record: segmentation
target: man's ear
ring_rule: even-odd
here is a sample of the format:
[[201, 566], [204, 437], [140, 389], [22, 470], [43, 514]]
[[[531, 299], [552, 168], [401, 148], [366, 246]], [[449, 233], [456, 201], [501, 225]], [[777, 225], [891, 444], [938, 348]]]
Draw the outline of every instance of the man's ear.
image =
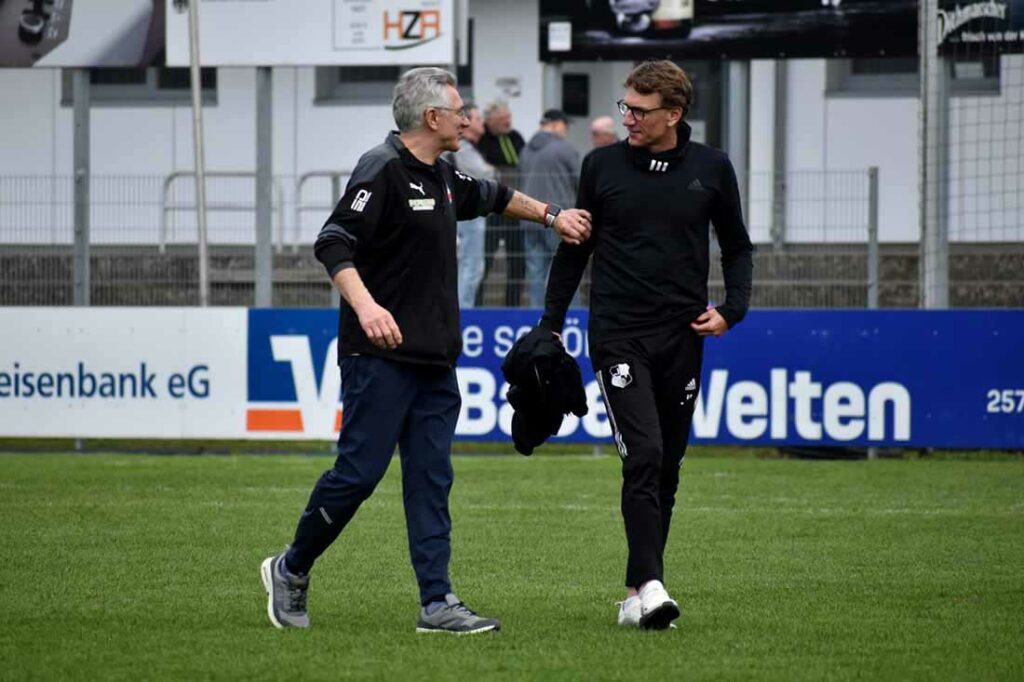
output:
[[436, 131], [438, 129], [439, 121], [437, 110], [433, 109], [428, 109], [424, 111], [424, 122], [427, 128], [432, 131]]
[[670, 127], [674, 127], [681, 121], [683, 117], [681, 108], [676, 107], [668, 110], [667, 123]]

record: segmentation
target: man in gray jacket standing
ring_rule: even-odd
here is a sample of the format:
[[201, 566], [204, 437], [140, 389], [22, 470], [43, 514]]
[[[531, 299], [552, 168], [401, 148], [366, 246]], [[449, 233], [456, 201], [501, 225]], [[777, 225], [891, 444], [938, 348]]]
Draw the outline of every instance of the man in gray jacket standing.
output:
[[[520, 155], [521, 187], [524, 192], [559, 208], [569, 208], [574, 204], [579, 180], [580, 160], [579, 154], [566, 139], [569, 122], [567, 115], [560, 110], [552, 109], [544, 113], [539, 130], [530, 140]], [[526, 257], [526, 272], [530, 307], [543, 308], [546, 284], [551, 262], [558, 245], [558, 237], [532, 223], [522, 221], [520, 227], [524, 234]]]
[[[486, 218], [479, 217], [465, 221], [459, 221], [457, 225], [458, 247], [458, 293], [460, 308], [473, 308], [485, 269], [485, 244]], [[495, 168], [484, 159], [477, 146], [485, 131], [483, 116], [479, 108], [473, 104], [466, 104], [465, 109], [469, 124], [462, 132], [462, 142], [458, 151], [452, 154], [453, 162], [458, 170], [474, 178], [490, 180], [495, 180]]]

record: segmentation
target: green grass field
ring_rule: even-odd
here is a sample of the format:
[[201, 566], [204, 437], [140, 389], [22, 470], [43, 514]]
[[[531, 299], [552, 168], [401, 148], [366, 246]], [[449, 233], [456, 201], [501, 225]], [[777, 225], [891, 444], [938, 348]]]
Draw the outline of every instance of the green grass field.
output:
[[678, 630], [653, 633], [620, 630], [614, 620], [624, 564], [624, 541], [618, 507], [618, 460], [612, 457], [459, 457], [455, 459], [453, 580], [459, 595], [480, 611], [503, 618], [503, 633], [462, 638], [415, 635], [416, 589], [407, 554], [397, 465], [313, 572], [310, 631], [276, 631], [268, 624], [258, 568], [261, 559], [286, 544], [313, 482], [331, 460], [322, 457], [286, 456], [170, 457], [118, 455], [1, 455], [0, 460], [0, 538], [4, 568], [0, 582], [0, 677], [7, 679], [440, 679], [971, 679], [1024, 679], [1024, 461], [915, 461], [825, 462], [698, 457], [687, 460], [666, 564], [667, 584], [684, 608]]

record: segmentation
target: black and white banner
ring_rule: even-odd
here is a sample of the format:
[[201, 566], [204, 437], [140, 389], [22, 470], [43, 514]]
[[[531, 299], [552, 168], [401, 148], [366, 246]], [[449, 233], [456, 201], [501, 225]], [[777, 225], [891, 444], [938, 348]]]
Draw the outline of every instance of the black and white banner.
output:
[[541, 61], [632, 60], [655, 57], [683, 59], [721, 59], [904, 56], [917, 55], [918, 0], [540, 0], [541, 43]]
[[940, 4], [938, 28], [939, 32], [939, 49], [941, 54], [956, 55], [1008, 52], [1019, 53], [1024, 51], [1024, 0], [942, 0]]

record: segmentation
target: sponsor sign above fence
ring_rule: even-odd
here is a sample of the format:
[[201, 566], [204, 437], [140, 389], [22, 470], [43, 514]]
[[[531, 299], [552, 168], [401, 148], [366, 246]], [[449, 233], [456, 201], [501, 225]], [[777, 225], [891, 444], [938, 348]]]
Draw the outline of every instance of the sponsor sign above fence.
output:
[[[336, 366], [337, 312], [325, 309], [105, 309], [101, 308], [0, 308], [0, 437], [92, 437], [334, 439], [343, 420], [343, 389]], [[779, 445], [858, 445], [963, 448], [1024, 448], [1024, 311], [799, 311], [753, 311], [744, 323], [721, 339], [708, 339], [692, 433], [695, 443]], [[463, 313], [464, 350], [457, 370], [463, 403], [456, 436], [465, 440], [503, 440], [510, 436], [512, 415], [499, 365], [510, 347], [538, 318], [536, 310], [470, 310]], [[571, 314], [564, 332], [566, 347], [580, 361], [590, 412], [584, 418], [566, 417], [558, 439], [573, 442], [606, 442], [611, 431], [589, 359], [585, 310]]]
[[[203, 66], [318, 65], [444, 65], [454, 63], [453, 0], [273, 0], [194, 0], [199, 2], [200, 52]], [[189, 38], [187, 4], [178, 0], [167, 0], [167, 62], [169, 66], [189, 65]]]
[[939, 50], [941, 54], [974, 56], [1002, 52], [1024, 52], [1024, 0], [939, 0]]

